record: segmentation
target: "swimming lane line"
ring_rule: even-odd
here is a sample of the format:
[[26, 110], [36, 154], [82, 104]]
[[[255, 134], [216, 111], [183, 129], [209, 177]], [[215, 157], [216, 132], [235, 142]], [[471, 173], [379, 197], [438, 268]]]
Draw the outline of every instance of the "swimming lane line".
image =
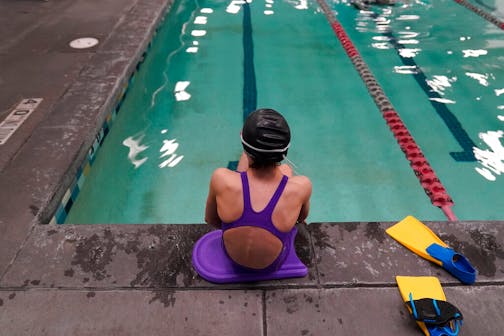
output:
[[[473, 150], [476, 145], [465, 130], [455, 114], [451, 112], [447, 105], [439, 101], [442, 97], [428, 85], [427, 78], [421, 69], [415, 61], [413, 57], [403, 57], [400, 52], [400, 49], [406, 48], [397, 39], [391, 31], [380, 33], [384, 36], [387, 37], [390, 43], [392, 44], [403, 64], [410, 67], [414, 67], [416, 71], [413, 76], [417, 83], [428, 97], [431, 104], [436, 112], [443, 121], [457, 142], [462, 147], [463, 151], [459, 152], [450, 152], [450, 154], [455, 161], [462, 162], [469, 162], [476, 161]], [[375, 19], [379, 17], [376, 13], [372, 12], [371, 16]]]
[[243, 99], [243, 120], [245, 120], [250, 113], [256, 109], [257, 105], [257, 95], [256, 80], [254, 62], [254, 50], [252, 34], [252, 27], [250, 7], [249, 3], [247, 2], [242, 5], [243, 11], [243, 46], [244, 58], [243, 62], [244, 74]]
[[400, 147], [409, 161], [410, 165], [427, 195], [430, 199], [432, 204], [440, 208], [449, 220], [458, 220], [452, 210], [453, 201], [431, 167], [427, 160], [385, 94], [369, 68], [360, 55], [358, 51], [335, 16], [325, 0], [317, 0], [332, 28], [347, 54], [367, 88]]
[[[243, 101], [242, 105], [243, 115], [243, 122], [247, 118], [249, 114], [257, 108], [257, 92], [254, 59], [254, 52], [252, 32], [252, 27], [250, 7], [249, 3], [247, 2], [242, 5], [243, 13], [242, 27], [243, 31], [242, 39], [243, 49], [243, 70], [244, 74], [243, 93]], [[236, 170], [238, 165], [238, 161], [228, 161], [227, 168], [231, 170]]]

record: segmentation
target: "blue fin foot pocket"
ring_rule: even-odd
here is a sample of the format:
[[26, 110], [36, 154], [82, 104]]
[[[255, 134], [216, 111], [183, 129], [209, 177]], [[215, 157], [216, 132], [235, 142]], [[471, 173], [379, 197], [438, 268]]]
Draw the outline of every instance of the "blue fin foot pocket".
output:
[[446, 301], [438, 300], [429, 298], [425, 298], [416, 300], [412, 300], [412, 295], [410, 292], [410, 300], [405, 304], [410, 308], [411, 314], [416, 321], [424, 323], [428, 331], [430, 336], [454, 336], [458, 335], [460, 327], [462, 324], [463, 316], [459, 309], [452, 304]]
[[442, 262], [442, 267], [444, 268], [463, 283], [466, 284], [473, 284], [476, 280], [476, 275], [477, 273], [475, 269], [470, 263], [466, 257], [454, 251], [453, 249], [441, 246], [433, 242], [425, 251], [432, 257]]

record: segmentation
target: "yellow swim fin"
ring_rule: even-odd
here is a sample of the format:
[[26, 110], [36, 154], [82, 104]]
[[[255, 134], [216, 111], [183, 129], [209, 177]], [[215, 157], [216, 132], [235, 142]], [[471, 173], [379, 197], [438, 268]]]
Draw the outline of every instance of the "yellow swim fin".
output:
[[435, 243], [443, 247], [447, 247], [447, 244], [442, 241], [432, 230], [413, 216], [408, 216], [396, 224], [390, 227], [386, 231], [386, 233], [416, 254], [424, 258], [441, 266], [442, 262], [434, 258], [426, 251], [429, 246]]
[[407, 306], [408, 310], [415, 320], [420, 328], [426, 336], [453, 335], [457, 335], [463, 319], [461, 312], [454, 306], [446, 301], [446, 297], [439, 281], [436, 277], [423, 276], [419, 277], [409, 276], [396, 276], [396, 280], [403, 300]]
[[476, 270], [464, 256], [450, 248], [430, 229], [413, 216], [408, 216], [396, 224], [388, 228], [386, 232], [393, 238], [416, 254], [442, 267], [465, 284], [473, 284], [476, 280]]

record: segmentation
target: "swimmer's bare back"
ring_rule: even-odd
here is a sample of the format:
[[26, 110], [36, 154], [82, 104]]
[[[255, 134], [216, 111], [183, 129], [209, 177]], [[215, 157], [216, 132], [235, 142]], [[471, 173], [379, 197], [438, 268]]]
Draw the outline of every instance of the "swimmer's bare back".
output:
[[[309, 210], [309, 200], [311, 193], [311, 183], [306, 176], [292, 176], [292, 170], [286, 165], [282, 165], [266, 171], [247, 168], [247, 175], [249, 183], [251, 205], [254, 211], [259, 212], [264, 209], [273, 196], [284, 174], [289, 176], [287, 183], [272, 214], [273, 225], [281, 232], [289, 232], [297, 222], [304, 222]], [[250, 268], [262, 269], [274, 262], [281, 252], [282, 248], [282, 243], [276, 236], [264, 229], [251, 226], [242, 226], [236, 228], [232, 228], [225, 231], [223, 238], [227, 253], [237, 263]], [[236, 221], [241, 217], [244, 208], [243, 199], [243, 191], [240, 173], [223, 168], [219, 168], [214, 173], [211, 178], [209, 197], [207, 201], [206, 220], [209, 224], [219, 227], [221, 222], [228, 223]], [[214, 198], [216, 204], [212, 204]]]

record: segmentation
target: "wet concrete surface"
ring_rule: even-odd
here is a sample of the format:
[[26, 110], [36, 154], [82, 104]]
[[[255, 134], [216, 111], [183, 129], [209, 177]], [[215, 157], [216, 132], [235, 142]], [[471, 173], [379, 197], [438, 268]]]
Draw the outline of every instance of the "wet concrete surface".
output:
[[[104, 0], [13, 1], [0, 0], [0, 120], [4, 119], [22, 98], [44, 98], [35, 112], [0, 149], [0, 335], [7, 335], [204, 335], [398, 335], [421, 335], [420, 331], [408, 314], [395, 284], [395, 275], [433, 275], [441, 280], [448, 299], [459, 307], [466, 319], [460, 335], [497, 335], [504, 327], [500, 314], [504, 296], [504, 222], [445, 222], [427, 223], [443, 240], [470, 259], [479, 272], [477, 284], [465, 287], [440, 267], [418, 257], [386, 235], [385, 229], [394, 223], [316, 223], [300, 228], [295, 249], [310, 271], [305, 278], [232, 285], [214, 285], [200, 278], [191, 267], [191, 251], [195, 241], [211, 229], [204, 225], [48, 225], [49, 219], [86, 154], [98, 131], [146, 48], [151, 36], [170, 4], [170, 0]], [[74, 50], [67, 46], [71, 39], [90, 36], [100, 38], [100, 45], [86, 50]]]
[[[403, 303], [395, 283], [395, 275], [436, 276], [441, 281], [448, 300], [456, 305], [463, 312], [465, 321], [461, 335], [493, 334], [502, 327], [499, 308], [504, 302], [504, 258], [502, 254], [504, 229], [503, 223], [460, 222], [456, 223], [426, 223], [446, 241], [466, 255], [480, 273], [475, 285], [464, 286], [438, 266], [420, 258], [381, 232], [394, 223], [332, 223], [312, 224], [300, 228], [295, 250], [311, 271], [305, 278], [244, 284], [220, 285], [211, 284], [200, 278], [191, 266], [191, 251], [196, 240], [211, 229], [205, 225], [37, 225], [0, 281], [0, 325], [12, 321], [20, 327], [23, 314], [30, 314], [30, 319], [24, 321], [22, 327], [36, 335], [65, 335], [71, 330], [86, 335], [116, 331], [118, 335], [135, 333], [138, 329], [127, 321], [121, 324], [118, 318], [134, 314], [144, 323], [154, 316], [167, 316], [149, 326], [157, 334], [167, 330], [167, 321], [179, 323], [174, 335], [183, 335], [190, 330], [199, 333], [228, 335], [244, 326], [236, 314], [247, 314], [245, 335], [335, 335], [364, 334], [372, 328], [374, 335], [417, 335], [419, 331]], [[96, 304], [99, 312], [107, 311], [110, 318], [91, 325], [71, 317], [59, 328], [53, 324], [60, 323], [66, 316], [82, 312], [89, 318], [96, 314], [92, 307]], [[215, 305], [217, 317], [202, 308]], [[196, 324], [185, 325], [185, 318], [198, 320]], [[213, 323], [216, 328], [206, 331], [204, 325]], [[230, 318], [229, 322], [222, 324], [222, 313]], [[37, 310], [46, 304], [51, 308]]]

